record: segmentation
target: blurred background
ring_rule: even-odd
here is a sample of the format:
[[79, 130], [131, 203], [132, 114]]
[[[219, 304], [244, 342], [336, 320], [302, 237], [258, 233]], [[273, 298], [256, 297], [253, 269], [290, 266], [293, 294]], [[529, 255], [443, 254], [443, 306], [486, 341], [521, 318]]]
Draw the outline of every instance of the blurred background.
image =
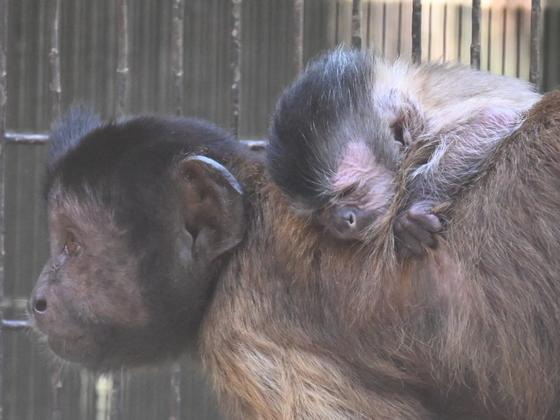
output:
[[[124, 113], [175, 113], [179, 96], [183, 114], [208, 119], [226, 128], [237, 127], [240, 139], [265, 139], [270, 114], [280, 93], [296, 76], [297, 68], [294, 64], [294, 2], [285, 0], [242, 0], [240, 20], [240, 77], [237, 90], [231, 88], [234, 80], [231, 63], [236, 51], [232, 46], [232, 5], [239, 2], [228, 0], [185, 0], [182, 16], [184, 88], [178, 97], [172, 70], [172, 1], [132, 0], [128, 2], [129, 66], [129, 93]], [[61, 376], [54, 375], [46, 354], [25, 333], [7, 331], [4, 335], [2, 418], [13, 420], [38, 419], [174, 419], [220, 419], [215, 401], [203, 379], [197, 361], [184, 359], [179, 370], [172, 366], [111, 376], [95, 376], [67, 366]], [[60, 11], [60, 42], [61, 110], [76, 102], [88, 103], [104, 117], [110, 118], [116, 115], [117, 17], [116, 0], [62, 0]], [[23, 318], [28, 295], [47, 256], [46, 222], [41, 193], [46, 148], [44, 144], [26, 145], [10, 142], [6, 148], [6, 220], [5, 299], [1, 302], [5, 318]], [[8, 82], [7, 131], [45, 133], [55, 115], [49, 97], [49, 56], [51, 31], [48, 22], [53, 2], [45, 0], [6, 0], [8, 5], [7, 78]], [[481, 69], [524, 79], [529, 79], [531, 0], [481, 1]], [[470, 62], [471, 24], [471, 1], [422, 1], [422, 61]], [[389, 58], [411, 57], [412, 1], [363, 1], [361, 5], [361, 45]], [[303, 5], [303, 63], [340, 43], [350, 44], [352, 32], [352, 0], [304, 0]], [[542, 2], [540, 56], [540, 90], [551, 90], [560, 83], [560, 0]], [[239, 119], [232, 112], [232, 99], [239, 97]]]

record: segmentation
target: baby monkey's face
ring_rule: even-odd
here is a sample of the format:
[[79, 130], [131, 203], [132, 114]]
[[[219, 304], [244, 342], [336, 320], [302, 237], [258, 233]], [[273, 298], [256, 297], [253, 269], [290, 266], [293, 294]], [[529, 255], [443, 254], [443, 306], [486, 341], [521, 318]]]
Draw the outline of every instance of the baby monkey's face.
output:
[[316, 221], [335, 237], [344, 240], [363, 240], [367, 231], [386, 211], [393, 194], [393, 188], [394, 171], [377, 161], [373, 153], [366, 143], [362, 141], [351, 141], [346, 146], [342, 154], [337, 168], [330, 181], [332, 194], [332, 198], [329, 205], [316, 213]]

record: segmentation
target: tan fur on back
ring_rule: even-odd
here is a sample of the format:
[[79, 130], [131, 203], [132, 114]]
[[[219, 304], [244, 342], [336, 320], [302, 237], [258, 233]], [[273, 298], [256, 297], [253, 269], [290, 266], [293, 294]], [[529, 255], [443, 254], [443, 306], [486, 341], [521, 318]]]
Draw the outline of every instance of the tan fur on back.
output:
[[380, 228], [377, 242], [359, 247], [343, 247], [293, 213], [283, 195], [265, 180], [257, 194], [259, 199], [246, 243], [236, 252], [223, 281], [217, 286], [216, 295], [204, 325], [200, 343], [205, 365], [230, 414], [239, 419], [432, 419], [435, 415], [425, 407], [438, 407], [447, 419], [483, 419], [535, 420], [560, 418], [560, 169], [560, 92], [549, 95], [531, 111], [522, 127], [495, 150], [486, 166], [453, 206], [444, 210], [449, 223], [439, 248], [424, 259], [398, 265], [389, 229], [403, 192], [397, 191], [394, 204]]

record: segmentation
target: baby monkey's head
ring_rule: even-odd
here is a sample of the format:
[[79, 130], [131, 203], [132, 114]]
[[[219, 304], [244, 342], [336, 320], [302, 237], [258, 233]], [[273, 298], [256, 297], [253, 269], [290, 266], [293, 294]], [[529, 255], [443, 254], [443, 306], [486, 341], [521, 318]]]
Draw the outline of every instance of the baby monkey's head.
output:
[[268, 165], [272, 178], [290, 198], [297, 209], [306, 214], [337, 238], [349, 240], [362, 240], [366, 229], [371, 227], [387, 209], [394, 192], [394, 179], [405, 148], [411, 141], [409, 122], [416, 109], [413, 104], [403, 105], [403, 99], [397, 91], [376, 92], [375, 60], [371, 55], [339, 49], [311, 64], [295, 83], [285, 91], [280, 99], [272, 121], [268, 154]]

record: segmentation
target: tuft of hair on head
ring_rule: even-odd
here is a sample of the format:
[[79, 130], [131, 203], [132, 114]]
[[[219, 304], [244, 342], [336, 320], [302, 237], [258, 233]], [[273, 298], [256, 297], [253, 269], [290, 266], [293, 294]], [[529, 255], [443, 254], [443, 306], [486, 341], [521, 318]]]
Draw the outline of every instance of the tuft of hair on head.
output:
[[49, 171], [53, 168], [60, 159], [79, 144], [80, 140], [89, 133], [103, 125], [102, 121], [98, 114], [94, 113], [90, 108], [82, 104], [74, 105], [58, 120], [53, 125], [49, 134], [49, 141], [48, 164]]

